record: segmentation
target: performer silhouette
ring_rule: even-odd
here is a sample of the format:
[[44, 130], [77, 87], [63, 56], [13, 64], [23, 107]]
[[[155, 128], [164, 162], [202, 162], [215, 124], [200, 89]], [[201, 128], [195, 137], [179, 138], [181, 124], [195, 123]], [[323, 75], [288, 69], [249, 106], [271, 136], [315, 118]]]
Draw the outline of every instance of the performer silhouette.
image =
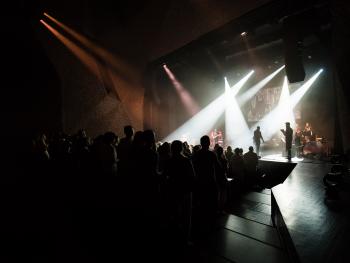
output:
[[291, 152], [293, 136], [293, 130], [290, 126], [290, 123], [288, 122], [285, 123], [286, 127], [286, 130], [282, 129], [281, 130], [282, 133], [284, 134], [285, 138], [286, 147], [287, 157], [288, 160], [291, 160]]
[[261, 133], [260, 128], [260, 126], [257, 126], [256, 130], [254, 132], [253, 140], [255, 145], [256, 151], [256, 153], [259, 157], [260, 151], [260, 147], [261, 139], [263, 143], [264, 141], [264, 140]]

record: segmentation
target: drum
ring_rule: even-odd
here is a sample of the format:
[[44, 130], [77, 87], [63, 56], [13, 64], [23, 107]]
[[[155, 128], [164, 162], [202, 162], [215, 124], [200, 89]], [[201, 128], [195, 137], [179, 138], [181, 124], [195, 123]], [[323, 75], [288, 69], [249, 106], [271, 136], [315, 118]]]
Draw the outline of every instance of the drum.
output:
[[303, 148], [303, 153], [304, 155], [311, 154], [317, 154], [322, 153], [323, 149], [323, 147], [321, 143], [314, 141], [309, 141], [311, 142], [307, 142]]

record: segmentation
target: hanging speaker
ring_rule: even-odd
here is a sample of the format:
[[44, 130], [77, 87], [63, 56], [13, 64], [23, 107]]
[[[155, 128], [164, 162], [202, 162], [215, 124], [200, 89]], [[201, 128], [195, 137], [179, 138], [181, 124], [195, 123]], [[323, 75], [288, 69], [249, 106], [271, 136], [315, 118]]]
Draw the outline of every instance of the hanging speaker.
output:
[[283, 22], [283, 37], [285, 53], [285, 69], [289, 83], [293, 83], [303, 81], [305, 78], [305, 72], [302, 59], [302, 38], [299, 32], [300, 21], [292, 17], [287, 17]]

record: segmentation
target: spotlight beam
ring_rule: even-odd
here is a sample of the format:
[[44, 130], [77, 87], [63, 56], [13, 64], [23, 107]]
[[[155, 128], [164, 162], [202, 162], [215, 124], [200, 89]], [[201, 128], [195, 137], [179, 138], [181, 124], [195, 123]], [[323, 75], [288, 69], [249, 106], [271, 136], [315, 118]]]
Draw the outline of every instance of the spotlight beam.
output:
[[187, 111], [192, 116], [199, 112], [199, 107], [198, 105], [189, 92], [183, 86], [178, 80], [172, 72], [167, 66], [168, 65], [163, 65], [163, 67], [174, 87], [179, 97]]
[[[243, 86], [252, 75], [255, 71], [253, 70], [251, 71], [242, 79], [231, 88], [232, 91], [231, 92], [233, 97], [235, 97]], [[226, 77], [225, 78], [225, 86], [227, 81], [227, 85], [228, 83]]]
[[238, 104], [235, 97], [233, 96], [237, 90], [229, 89], [229, 83], [225, 77], [225, 140], [227, 145], [230, 145], [234, 144], [241, 147], [246, 147], [245, 142], [241, 141], [242, 135], [249, 133], [249, 129], [244, 117]]
[[323, 69], [320, 69], [317, 73], [304, 84], [296, 91], [292, 94], [291, 102], [291, 106], [294, 108], [299, 102], [309, 89], [311, 86], [323, 71]]
[[283, 66], [279, 68], [275, 71], [269, 75], [259, 82], [249, 89], [243, 94], [237, 98], [238, 103], [240, 106], [245, 104], [247, 102], [252, 98], [253, 98], [256, 93], [261, 89], [277, 75], [285, 66], [284, 64]]
[[70, 40], [64, 36], [51, 26], [41, 19], [40, 21], [57, 39], [63, 43], [66, 48], [67, 48], [82, 62], [96, 77], [100, 78], [100, 75], [99, 71], [98, 66], [94, 57], [89, 54], [77, 45]]
[[[202, 136], [209, 133], [209, 132], [213, 127], [219, 118], [223, 113], [225, 109], [225, 97], [226, 99], [225, 93], [217, 98], [186, 122], [173, 132], [164, 138], [163, 141], [172, 141], [181, 138], [185, 134], [190, 138], [197, 140]], [[251, 75], [251, 72], [241, 80], [232, 87], [231, 90], [235, 90], [237, 88], [242, 87]]]
[[130, 77], [131, 81], [133, 76], [131, 68], [129, 65], [120, 59], [117, 59], [114, 54], [111, 53], [105, 49], [98, 45], [93, 42], [86, 37], [64, 24], [47, 13], [43, 14], [53, 22], [59, 26], [74, 38], [91, 50], [109, 64], [115, 69], [121, 72], [123, 72], [123, 74], [128, 74], [128, 80]]
[[[271, 139], [274, 134], [280, 129], [284, 122], [288, 121], [289, 117], [293, 123], [294, 116], [292, 118], [292, 112], [295, 107], [302, 98], [310, 88], [322, 72], [323, 70], [321, 69], [299, 88], [299, 89], [289, 96], [286, 93], [288, 90], [283, 94], [283, 89], [282, 91], [280, 100], [278, 106], [269, 113], [261, 120], [255, 125], [250, 129], [250, 134], [255, 130], [257, 126], [260, 126], [262, 131], [264, 135], [265, 140]], [[289, 101], [283, 101], [285, 97], [289, 97]], [[289, 109], [286, 108], [289, 107]]]

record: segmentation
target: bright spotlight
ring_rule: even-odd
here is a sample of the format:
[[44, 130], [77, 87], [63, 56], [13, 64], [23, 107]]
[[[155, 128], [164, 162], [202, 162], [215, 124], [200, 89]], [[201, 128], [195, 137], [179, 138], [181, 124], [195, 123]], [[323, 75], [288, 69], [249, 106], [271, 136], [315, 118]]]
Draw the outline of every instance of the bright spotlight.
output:
[[41, 19], [40, 21], [52, 34], [56, 36], [56, 38], [64, 44], [66, 48], [68, 48], [85, 66], [94, 74], [98, 77], [100, 76], [100, 72], [99, 71], [97, 62], [93, 56], [92, 56], [87, 52], [81, 48], [76, 44], [63, 35], [51, 26]]
[[91, 52], [95, 53], [99, 58], [103, 60], [108, 64], [114, 69], [121, 73], [120, 76], [124, 78], [127, 78], [129, 82], [134, 82], [134, 71], [130, 65], [130, 64], [125, 62], [122, 58], [116, 57], [116, 53], [112, 53], [90, 40], [88, 38], [74, 30], [58, 20], [51, 16], [47, 13], [44, 13], [45, 16], [57, 25], [82, 44]]
[[246, 36], [247, 35], [247, 31], [246, 33], [245, 31], [240, 34], [242, 36]]
[[[246, 76], [233, 86], [232, 86], [231, 90], [232, 88], [232, 96], [236, 96], [237, 94], [243, 86], [252, 75], [254, 72], [254, 70], [253, 70], [249, 72]], [[224, 80], [227, 82], [227, 79]], [[226, 86], [226, 83], [225, 84]]]
[[249, 89], [243, 94], [237, 98], [239, 105], [243, 105], [247, 102], [252, 98], [253, 98], [256, 93], [261, 89], [278, 74], [285, 66], [284, 64], [283, 66], [279, 68], [275, 71], [269, 75], [259, 82]]
[[[163, 141], [171, 141], [179, 139], [185, 134], [190, 141], [194, 143], [198, 143], [201, 136], [208, 134], [223, 113], [225, 109], [226, 103], [225, 99], [226, 97], [224, 93], [195, 115], [185, 123], [165, 138], [164, 137]], [[225, 82], [227, 82], [225, 89], [229, 90], [234, 90], [239, 87], [242, 87], [252, 73], [249, 73], [237, 83], [230, 89], [226, 78]]]
[[320, 70], [314, 75], [297, 90], [293, 94], [289, 95], [288, 85], [285, 77], [280, 99], [278, 106], [269, 113], [261, 120], [255, 125], [251, 129], [251, 133], [255, 130], [257, 126], [260, 126], [265, 140], [271, 139], [274, 134], [276, 134], [286, 121], [291, 122], [291, 125], [295, 124], [293, 112], [294, 107], [295, 107], [318, 77], [321, 74], [322, 70]]
[[[249, 133], [249, 129], [244, 117], [233, 93], [235, 90], [230, 89], [227, 79], [225, 79], [225, 135], [225, 140], [227, 145], [233, 145], [241, 147], [248, 147], [241, 139], [245, 134]], [[254, 72], [250, 72], [249, 76]]]
[[188, 113], [192, 116], [196, 114], [199, 110], [199, 106], [198, 105], [191, 95], [188, 90], [186, 90], [170, 69], [165, 65], [163, 65], [163, 67], [168, 77], [172, 83], [182, 103], [186, 109]]
[[289, 90], [287, 77], [285, 76], [280, 98], [278, 107], [280, 108], [279, 113], [278, 120], [281, 119], [282, 121], [281, 125], [286, 122], [289, 122], [293, 128], [295, 125], [295, 120], [293, 111], [293, 107], [291, 105], [290, 93]]
[[291, 104], [293, 108], [296, 106], [305, 94], [323, 71], [323, 69], [320, 69], [318, 72], [305, 83], [296, 91], [292, 94], [291, 99]]

